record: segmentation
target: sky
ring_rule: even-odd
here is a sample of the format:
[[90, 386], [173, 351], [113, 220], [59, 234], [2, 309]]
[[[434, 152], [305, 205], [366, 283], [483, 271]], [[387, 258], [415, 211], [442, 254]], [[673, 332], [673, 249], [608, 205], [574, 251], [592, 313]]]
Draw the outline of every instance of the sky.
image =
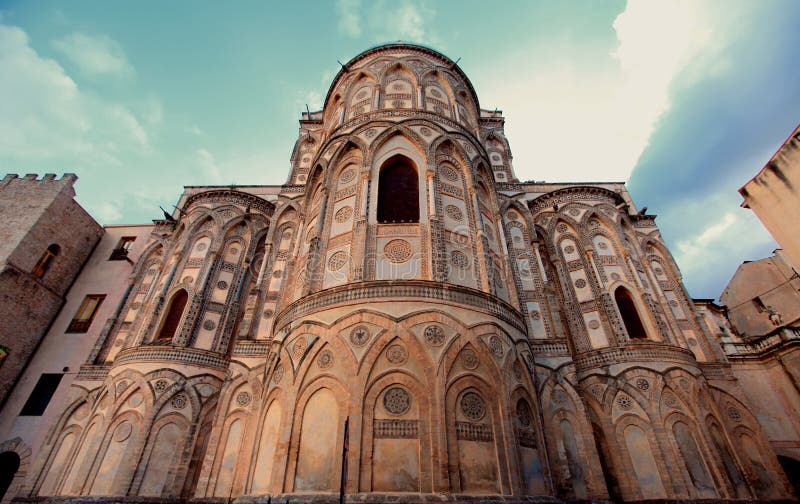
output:
[[571, 181], [626, 181], [637, 207], [649, 207], [682, 272], [690, 296], [716, 299], [741, 262], [769, 256], [776, 244], [750, 211], [742, 208], [737, 189], [757, 173], [800, 121], [800, 0], [667, 0], [504, 1], [342, 0], [298, 2], [133, 1], [125, 2], [39, 0], [35, 2], [0, 0], [0, 173], [78, 173], [77, 199], [101, 224], [146, 223], [176, 202], [184, 185], [284, 184], [301, 113], [307, 107], [318, 110], [339, 65], [378, 42], [403, 40], [430, 45], [456, 61], [471, 80], [483, 108], [503, 110], [517, 178], [521, 180]]

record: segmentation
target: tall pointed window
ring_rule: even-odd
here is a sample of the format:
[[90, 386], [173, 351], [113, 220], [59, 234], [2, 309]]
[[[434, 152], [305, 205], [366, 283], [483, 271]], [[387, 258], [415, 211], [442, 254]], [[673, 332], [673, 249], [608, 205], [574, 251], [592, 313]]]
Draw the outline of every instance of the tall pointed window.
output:
[[44, 276], [51, 267], [56, 258], [60, 252], [60, 246], [56, 244], [51, 244], [46, 250], [32, 271], [32, 275], [38, 278], [43, 278]]
[[622, 287], [618, 287], [615, 292], [615, 298], [619, 311], [628, 334], [631, 339], [646, 339], [647, 337], [643, 324], [637, 310], [633, 299], [629, 291]]
[[181, 319], [188, 299], [188, 295], [186, 291], [181, 289], [174, 295], [157, 339], [160, 341], [170, 341], [174, 337]]
[[407, 158], [397, 155], [386, 161], [380, 171], [379, 179], [377, 219], [379, 223], [419, 222], [419, 198], [418, 175], [417, 170]]

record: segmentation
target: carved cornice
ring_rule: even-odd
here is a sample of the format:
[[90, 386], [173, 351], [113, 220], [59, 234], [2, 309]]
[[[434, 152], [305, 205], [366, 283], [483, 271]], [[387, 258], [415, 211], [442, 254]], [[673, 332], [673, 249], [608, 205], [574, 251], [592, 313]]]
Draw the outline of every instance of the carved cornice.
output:
[[612, 347], [599, 349], [584, 353], [574, 360], [577, 370], [582, 371], [617, 364], [627, 364], [639, 362], [672, 362], [697, 367], [697, 361], [691, 351], [675, 346], [654, 342], [639, 342], [628, 344], [622, 347]]
[[111, 367], [110, 365], [82, 365], [76, 377], [77, 380], [96, 381], [103, 381], [107, 375]]
[[257, 211], [267, 216], [271, 216], [275, 209], [275, 205], [270, 202], [256, 196], [236, 190], [219, 189], [201, 192], [190, 197], [184, 206], [184, 211], [188, 211], [194, 205], [206, 202], [213, 203], [231, 203], [246, 207], [250, 207], [252, 211]]
[[141, 346], [120, 351], [114, 363], [114, 367], [137, 362], [166, 362], [166, 363], [218, 369], [225, 370], [229, 365], [229, 360], [221, 354], [189, 347], [161, 346]]
[[280, 191], [280, 194], [301, 194], [305, 192], [305, 185], [283, 185]]
[[479, 143], [474, 134], [465, 126], [455, 121], [440, 115], [421, 109], [377, 109], [357, 116], [343, 123], [332, 130], [331, 139], [339, 135], [336, 132], [348, 131], [354, 129], [363, 124], [388, 118], [415, 119], [427, 120], [435, 123], [439, 123], [448, 127], [452, 130], [456, 130], [472, 139], [477, 143]]
[[249, 356], [265, 356], [269, 353], [271, 346], [271, 341], [263, 340], [254, 341], [254, 340], [237, 341], [231, 355], [240, 357]]
[[569, 355], [570, 353], [566, 341], [531, 340], [529, 342], [532, 351], [535, 356], [544, 355]]
[[421, 280], [381, 280], [349, 284], [319, 291], [293, 303], [276, 316], [273, 334], [277, 333], [290, 323], [305, 315], [337, 305], [344, 305], [405, 300], [448, 303], [465, 305], [499, 319], [513, 326], [521, 332], [526, 334], [526, 328], [522, 315], [513, 306], [490, 294], [470, 288], [437, 282]]
[[624, 202], [621, 196], [615, 192], [601, 187], [591, 186], [577, 186], [559, 189], [536, 198], [529, 202], [529, 207], [532, 213], [536, 213], [545, 208], [551, 207], [555, 204], [565, 204], [574, 201], [587, 200], [599, 200], [608, 202], [615, 206]]

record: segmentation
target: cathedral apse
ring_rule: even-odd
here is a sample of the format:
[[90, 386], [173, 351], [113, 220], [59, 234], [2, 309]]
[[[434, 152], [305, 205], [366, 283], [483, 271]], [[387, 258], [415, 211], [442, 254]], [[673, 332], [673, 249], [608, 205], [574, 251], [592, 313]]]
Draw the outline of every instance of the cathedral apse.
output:
[[19, 499], [32, 502], [98, 497], [101, 501], [150, 497], [173, 501], [334, 501], [341, 489], [358, 502], [505, 499], [509, 502], [537, 497], [624, 501], [789, 498], [791, 490], [753, 412], [745, 402], [720, 346], [700, 318], [652, 216], [638, 210], [623, 183], [549, 183], [517, 180], [501, 111], [482, 110], [472, 84], [455, 62], [433, 49], [405, 42], [372, 47], [346, 63], [334, 78], [321, 111], [303, 113], [286, 183], [279, 186], [187, 187], [172, 218], [155, 221], [131, 271], [128, 288], [71, 385], [69, 399], [40, 448]]

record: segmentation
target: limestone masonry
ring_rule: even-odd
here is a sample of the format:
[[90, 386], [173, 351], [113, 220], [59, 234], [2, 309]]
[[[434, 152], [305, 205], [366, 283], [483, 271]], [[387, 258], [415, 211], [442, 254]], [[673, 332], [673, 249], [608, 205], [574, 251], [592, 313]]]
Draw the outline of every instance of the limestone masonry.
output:
[[[303, 113], [286, 184], [279, 186], [186, 187], [174, 214], [149, 225], [100, 227], [73, 201], [73, 175], [61, 180], [7, 177], [0, 184], [0, 296], [0, 335], [8, 353], [0, 368], [0, 398], [10, 390], [0, 415], [0, 490], [4, 502], [221, 502], [337, 502], [342, 488], [348, 502], [432, 502], [600, 500], [791, 499], [800, 473], [800, 336], [796, 273], [786, 264], [770, 263], [791, 302], [727, 318], [727, 311], [709, 300], [691, 300], [652, 216], [638, 210], [622, 182], [581, 184], [522, 182], [515, 177], [501, 112], [482, 110], [470, 81], [452, 60], [429, 48], [400, 42], [371, 48], [349, 61], [334, 78], [322, 111]], [[772, 288], [767, 280], [749, 298], [747, 280], [733, 286], [731, 296], [748, 303]]]

